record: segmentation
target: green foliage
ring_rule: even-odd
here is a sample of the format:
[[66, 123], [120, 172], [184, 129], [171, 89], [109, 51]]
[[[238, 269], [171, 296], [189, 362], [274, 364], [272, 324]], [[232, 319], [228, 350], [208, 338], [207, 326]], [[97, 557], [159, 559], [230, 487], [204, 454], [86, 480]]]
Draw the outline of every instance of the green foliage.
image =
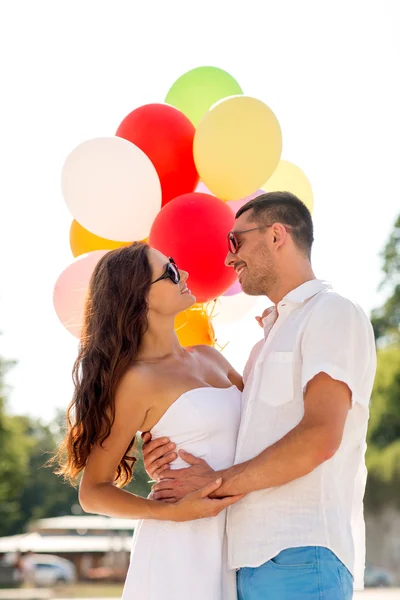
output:
[[9, 534], [21, 519], [21, 508], [19, 500], [29, 474], [28, 461], [28, 447], [24, 438], [22, 429], [19, 425], [13, 418], [8, 416], [1, 409], [0, 416], [0, 536]]
[[376, 309], [372, 312], [372, 322], [377, 340], [385, 339], [390, 343], [400, 343], [400, 215], [396, 221], [392, 232], [382, 254], [383, 263], [382, 267], [384, 275], [382, 286], [391, 291], [390, 294], [383, 306]]
[[[44, 518], [67, 515], [79, 512], [78, 491], [53, 473], [54, 468], [45, 465], [53, 454], [59, 441], [61, 433], [58, 424], [45, 425], [38, 420], [21, 416], [6, 416], [3, 409], [0, 413], [0, 536], [11, 535], [24, 531], [29, 521]], [[133, 482], [126, 489], [146, 498], [150, 491], [149, 479], [144, 470], [139, 444], [137, 451], [138, 459], [135, 465]]]
[[369, 429], [368, 439], [371, 444], [378, 449], [382, 449], [390, 445], [400, 439], [400, 346], [381, 348], [378, 352], [378, 362], [371, 407], [371, 415]]
[[400, 284], [395, 286], [391, 295], [386, 301], [382, 307], [375, 309], [372, 313], [371, 319], [374, 330], [375, 336], [377, 340], [385, 340], [389, 343], [400, 343]]
[[0, 535], [6, 535], [13, 528], [20, 518], [21, 512], [19, 501], [28, 473], [28, 447], [20, 425], [11, 417], [6, 414], [6, 405], [4, 377], [7, 370], [13, 364], [0, 358]]
[[371, 318], [379, 348], [377, 370], [371, 404], [371, 414], [368, 435], [367, 463], [369, 474], [365, 501], [367, 510], [375, 510], [384, 504], [397, 504], [400, 508], [400, 215], [395, 223], [393, 231], [382, 254], [384, 278], [383, 284], [391, 291], [383, 306], [373, 311]]
[[392, 503], [400, 503], [400, 346], [385, 347], [378, 351], [378, 360], [377, 371], [371, 405], [371, 414], [368, 435], [367, 463], [369, 474], [366, 496], [366, 509], [374, 510], [383, 504]]
[[143, 462], [141, 449], [142, 445], [141, 439], [137, 444], [136, 452], [135, 453], [137, 460], [134, 467], [133, 478], [127, 489], [128, 490], [135, 494], [143, 497], [147, 497], [150, 492], [151, 488], [151, 483], [149, 483], [150, 479], [145, 470]]
[[50, 426], [43, 424], [39, 421], [25, 417], [14, 417], [20, 420], [25, 436], [29, 444], [29, 476], [20, 498], [20, 503], [22, 514], [22, 519], [19, 524], [20, 531], [28, 520], [34, 519], [67, 515], [71, 514], [73, 506], [78, 504], [77, 490], [67, 484], [53, 473], [53, 469], [45, 465], [56, 449], [56, 440]]
[[383, 262], [383, 271], [385, 275], [384, 284], [388, 283], [392, 285], [397, 285], [400, 281], [400, 215], [399, 215], [394, 225], [393, 230], [382, 254]]

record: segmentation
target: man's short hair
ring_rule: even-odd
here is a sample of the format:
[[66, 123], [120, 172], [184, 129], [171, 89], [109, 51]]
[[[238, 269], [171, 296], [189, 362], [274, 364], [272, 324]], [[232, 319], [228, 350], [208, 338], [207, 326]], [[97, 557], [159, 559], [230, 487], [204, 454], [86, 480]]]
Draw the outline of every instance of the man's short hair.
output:
[[263, 194], [251, 200], [241, 207], [236, 214], [236, 219], [250, 210], [249, 220], [260, 224], [271, 225], [274, 223], [280, 223], [290, 227], [293, 241], [297, 248], [301, 251], [309, 258], [311, 257], [311, 250], [314, 239], [313, 224], [311, 214], [305, 204], [296, 196], [292, 192], [277, 191]]

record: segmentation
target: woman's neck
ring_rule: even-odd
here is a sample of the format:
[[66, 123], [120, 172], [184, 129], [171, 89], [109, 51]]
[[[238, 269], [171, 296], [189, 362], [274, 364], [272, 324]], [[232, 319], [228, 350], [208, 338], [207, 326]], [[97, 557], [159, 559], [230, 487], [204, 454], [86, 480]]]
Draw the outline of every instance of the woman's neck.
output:
[[174, 328], [174, 319], [159, 319], [155, 324], [153, 319], [151, 324], [149, 322], [149, 327], [143, 337], [136, 360], [145, 361], [161, 360], [173, 356], [179, 357], [186, 353], [180, 344]]

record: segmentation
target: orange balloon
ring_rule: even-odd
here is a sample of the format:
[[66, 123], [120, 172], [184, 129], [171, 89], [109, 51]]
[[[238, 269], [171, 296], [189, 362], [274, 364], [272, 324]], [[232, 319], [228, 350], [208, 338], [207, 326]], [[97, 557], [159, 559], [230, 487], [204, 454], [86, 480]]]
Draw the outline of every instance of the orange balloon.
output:
[[195, 305], [195, 306], [178, 314], [175, 320], [175, 328], [180, 344], [185, 347], [197, 345], [205, 345], [214, 346], [216, 341], [214, 329], [210, 319], [202, 305]]
[[109, 240], [96, 235], [87, 230], [75, 220], [73, 220], [70, 230], [70, 245], [72, 253], [75, 258], [83, 254], [98, 250], [111, 250], [129, 245], [133, 242], [125, 242]]

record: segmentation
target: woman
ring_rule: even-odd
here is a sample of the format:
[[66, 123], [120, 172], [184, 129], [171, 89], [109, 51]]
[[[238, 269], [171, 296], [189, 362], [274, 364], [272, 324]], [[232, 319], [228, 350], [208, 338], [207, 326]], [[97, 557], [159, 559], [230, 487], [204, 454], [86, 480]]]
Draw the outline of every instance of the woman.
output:
[[[142, 498], [120, 488], [131, 479], [134, 460], [131, 452], [137, 431], [149, 431], [154, 437], [169, 436], [176, 442], [176, 452], [181, 447], [203, 458], [217, 470], [233, 465], [240, 414], [240, 392], [243, 380], [218, 351], [206, 346], [180, 347], [174, 328], [175, 315], [196, 303], [186, 284], [188, 273], [179, 269], [174, 262], [142, 242], [107, 253], [100, 261], [91, 279], [79, 354], [74, 367], [75, 393], [68, 412], [68, 432], [59, 456], [64, 457], [60, 472], [73, 481], [83, 471], [79, 496], [82, 508], [87, 512], [141, 520], [135, 532], [132, 556], [123, 596], [125, 600], [136, 598], [143, 600], [228, 600], [235, 598], [234, 572], [227, 573], [224, 557], [225, 509], [241, 497], [214, 500], [207, 497], [222, 483], [218, 481], [174, 504]], [[183, 463], [176, 453], [172, 468], [179, 468]]]

